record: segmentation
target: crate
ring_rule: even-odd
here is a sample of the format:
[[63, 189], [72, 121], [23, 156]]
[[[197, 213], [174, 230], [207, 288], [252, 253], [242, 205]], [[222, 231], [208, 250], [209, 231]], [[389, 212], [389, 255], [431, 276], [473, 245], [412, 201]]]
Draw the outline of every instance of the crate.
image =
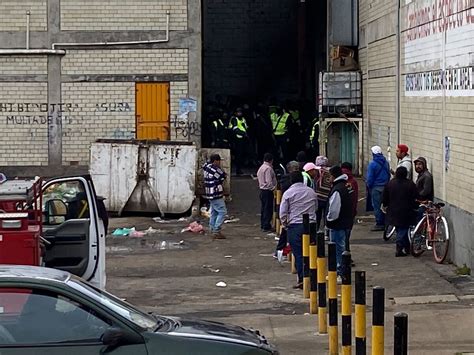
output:
[[360, 72], [354, 71], [347, 72], [319, 72], [319, 85], [318, 102], [319, 114], [328, 117], [362, 117], [362, 89], [361, 76]]

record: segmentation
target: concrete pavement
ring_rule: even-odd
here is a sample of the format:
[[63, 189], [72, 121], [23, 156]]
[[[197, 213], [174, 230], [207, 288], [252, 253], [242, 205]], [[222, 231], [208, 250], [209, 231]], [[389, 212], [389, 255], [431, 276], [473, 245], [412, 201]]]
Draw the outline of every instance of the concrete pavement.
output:
[[[209, 236], [180, 232], [188, 222], [155, 223], [149, 217], [112, 219], [111, 227], [135, 227], [139, 230], [152, 226], [157, 232], [144, 238], [108, 238], [108, 289], [133, 303], [163, 314], [198, 317], [242, 325], [259, 329], [278, 346], [282, 354], [327, 353], [327, 336], [317, 336], [317, 315], [305, 315], [309, 310], [308, 301], [302, 297], [302, 292], [291, 288], [295, 281], [288, 264], [280, 266], [271, 256], [276, 244], [274, 237], [260, 232], [257, 215], [259, 208], [256, 182], [242, 178], [233, 180], [233, 201], [229, 205], [229, 214], [241, 220], [225, 225], [226, 240], [212, 241]], [[392, 352], [393, 313], [403, 311], [409, 314], [409, 346], [411, 354], [454, 354], [458, 352], [474, 352], [474, 285], [472, 278], [457, 276], [452, 265], [436, 265], [429, 254], [419, 257], [394, 258], [395, 246], [393, 242], [384, 242], [379, 233], [369, 232], [372, 221], [369, 217], [362, 217], [354, 229], [352, 240], [352, 254], [357, 267], [353, 269], [367, 271], [367, 323], [370, 329], [372, 286], [383, 286], [386, 290], [386, 352]], [[218, 281], [226, 281], [226, 288], [215, 287]], [[370, 330], [368, 330], [368, 343], [370, 347]], [[163, 242], [170, 247], [161, 248]]]

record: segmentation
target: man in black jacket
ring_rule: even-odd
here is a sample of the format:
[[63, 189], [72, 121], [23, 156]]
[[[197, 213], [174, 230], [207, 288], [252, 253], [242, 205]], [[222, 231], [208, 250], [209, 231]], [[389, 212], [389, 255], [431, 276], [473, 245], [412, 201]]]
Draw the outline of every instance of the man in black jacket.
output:
[[342, 254], [345, 250], [345, 245], [346, 239], [352, 229], [354, 220], [353, 215], [352, 195], [353, 191], [350, 183], [348, 183], [348, 176], [342, 172], [341, 166], [333, 166], [329, 171], [333, 182], [333, 186], [329, 195], [329, 205], [326, 220], [326, 225], [330, 231], [330, 237], [331, 241], [336, 243], [336, 254], [337, 266], [338, 282], [340, 282], [340, 277], [342, 273]]
[[410, 245], [408, 237], [409, 226], [414, 224], [416, 216], [417, 202], [416, 204], [417, 191], [416, 186], [412, 181], [408, 180], [408, 172], [406, 168], [402, 166], [397, 168], [395, 174], [395, 178], [390, 181], [384, 189], [382, 201], [383, 206], [387, 208], [387, 214], [388, 224], [395, 226], [397, 231], [396, 252], [396, 257], [403, 257], [408, 255]]
[[414, 161], [415, 166], [415, 170], [418, 175], [416, 182], [416, 186], [418, 194], [418, 199], [425, 201], [433, 201], [434, 197], [434, 190], [433, 177], [427, 168], [427, 163], [425, 158], [420, 157]]

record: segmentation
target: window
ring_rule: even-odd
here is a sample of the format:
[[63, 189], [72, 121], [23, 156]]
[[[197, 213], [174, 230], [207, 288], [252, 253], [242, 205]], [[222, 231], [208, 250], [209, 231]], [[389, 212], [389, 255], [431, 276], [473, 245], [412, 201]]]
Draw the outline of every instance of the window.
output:
[[70, 342], [80, 342], [87, 341], [98, 342], [103, 334], [113, 323], [103, 318], [93, 310], [73, 300], [53, 292], [34, 289], [0, 289], [0, 302], [2, 302], [3, 311], [0, 315], [0, 344], [40, 344]]
[[50, 185], [43, 191], [43, 210], [45, 214], [45, 218], [44, 223], [48, 225], [55, 225], [60, 224], [67, 220], [89, 218], [89, 206], [86, 192], [83, 183], [80, 181], [62, 181]]

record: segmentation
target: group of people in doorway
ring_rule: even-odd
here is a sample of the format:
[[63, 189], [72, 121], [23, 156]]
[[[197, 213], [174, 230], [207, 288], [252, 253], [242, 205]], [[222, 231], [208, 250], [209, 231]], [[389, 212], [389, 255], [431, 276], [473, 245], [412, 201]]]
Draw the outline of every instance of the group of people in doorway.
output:
[[217, 106], [208, 113], [210, 140], [210, 146], [217, 148], [227, 148], [231, 150], [232, 162], [235, 167], [236, 174], [241, 175], [243, 167], [258, 167], [265, 152], [271, 152], [278, 163], [289, 161], [299, 151], [305, 149], [315, 154], [319, 151], [318, 140], [319, 131], [316, 122], [311, 122], [312, 114], [301, 108], [302, 104], [290, 101], [283, 104], [267, 104], [259, 103], [253, 109], [249, 104], [244, 104], [229, 111], [225, 106]]
[[[371, 231], [384, 231], [387, 225], [395, 226], [397, 235], [396, 246], [396, 257], [406, 256], [410, 253], [409, 230], [410, 226], [415, 225], [423, 216], [424, 208], [420, 206], [420, 202], [434, 200], [434, 192], [433, 176], [429, 171], [425, 157], [419, 157], [412, 163], [408, 145], [398, 144], [396, 154], [399, 162], [395, 171], [391, 169], [389, 163], [384, 156], [381, 147], [375, 145], [371, 149], [373, 159], [368, 166], [367, 179], [368, 200], [373, 208], [376, 222]], [[414, 163], [417, 176], [416, 183], [413, 182], [413, 164]]]
[[[303, 215], [308, 213], [310, 223], [316, 223], [318, 233], [324, 233], [325, 228], [329, 233], [329, 239], [336, 243], [336, 254], [339, 282], [342, 271], [342, 253], [349, 248], [349, 240], [355, 217], [357, 213], [358, 191], [358, 185], [352, 173], [352, 165], [348, 162], [330, 167], [328, 160], [325, 156], [318, 156], [314, 163], [307, 160], [304, 152], [299, 152], [296, 160], [290, 161], [286, 166], [286, 173], [280, 177], [279, 185], [283, 194], [280, 206], [279, 213], [282, 229], [279, 233], [279, 242], [274, 256], [281, 259], [288, 244], [295, 258], [295, 263], [298, 275], [298, 283], [293, 287], [302, 289], [303, 273], [302, 239], [303, 229]], [[271, 227], [271, 222], [273, 211], [274, 196], [273, 192], [277, 186], [277, 178], [273, 169], [273, 154], [267, 153], [264, 157], [264, 162], [257, 172], [257, 177], [260, 190], [261, 210], [261, 228], [263, 232], [273, 231]]]

